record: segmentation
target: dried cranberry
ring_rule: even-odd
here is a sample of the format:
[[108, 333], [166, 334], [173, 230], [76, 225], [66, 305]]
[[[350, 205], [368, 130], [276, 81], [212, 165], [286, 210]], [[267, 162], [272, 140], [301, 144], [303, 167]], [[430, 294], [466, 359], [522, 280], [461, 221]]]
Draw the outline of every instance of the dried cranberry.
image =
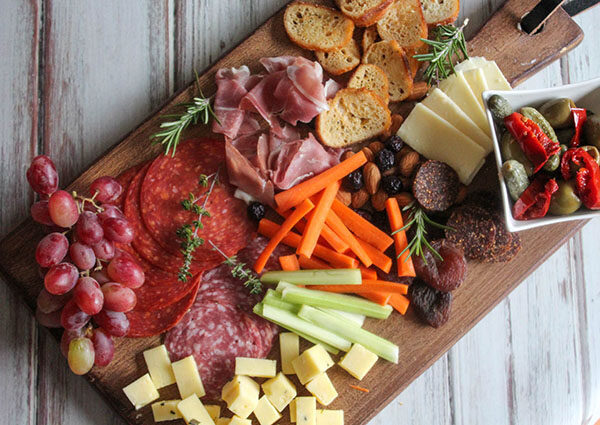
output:
[[378, 167], [381, 171], [385, 171], [395, 166], [395, 155], [391, 150], [387, 149], [383, 149], [377, 153], [375, 158], [375, 162]]
[[353, 210], [359, 215], [366, 220], [370, 222], [372, 221], [373, 217], [372, 213], [368, 210], [359, 208]]
[[391, 150], [392, 152], [397, 153], [401, 150], [404, 145], [404, 141], [398, 136], [394, 135], [387, 139], [387, 140], [385, 144], [387, 149]]
[[259, 221], [265, 216], [265, 206], [262, 204], [258, 202], [253, 202], [249, 204], [247, 209], [248, 215], [252, 220]]
[[429, 250], [425, 248], [423, 256], [415, 256], [413, 260], [417, 276], [435, 289], [445, 292], [451, 291], [459, 287], [465, 279], [467, 270], [467, 265], [465, 257], [462, 251], [456, 246], [445, 239], [432, 241], [431, 245], [440, 255], [442, 259], [435, 255]]
[[387, 194], [391, 196], [399, 194], [403, 189], [403, 184], [401, 179], [398, 176], [392, 175], [382, 177], [382, 186], [384, 190]]
[[432, 288], [417, 278], [409, 287], [408, 295], [411, 300], [411, 305], [415, 306], [416, 314], [420, 317], [432, 327], [437, 328], [447, 322], [450, 316], [452, 301], [452, 294], [448, 292], [442, 292]]
[[344, 186], [347, 190], [351, 192], [355, 192], [361, 189], [364, 184], [362, 171], [360, 169], [352, 172], [345, 177], [343, 181]]

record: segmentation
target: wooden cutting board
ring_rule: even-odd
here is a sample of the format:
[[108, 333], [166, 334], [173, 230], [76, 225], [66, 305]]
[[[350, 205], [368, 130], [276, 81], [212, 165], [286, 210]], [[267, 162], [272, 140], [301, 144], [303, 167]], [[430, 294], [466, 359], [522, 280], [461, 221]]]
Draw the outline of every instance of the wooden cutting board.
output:
[[[446, 325], [437, 330], [421, 324], [411, 311], [404, 317], [394, 314], [386, 321], [369, 320], [364, 327], [400, 344], [400, 364], [395, 366], [381, 360], [360, 384], [371, 391], [366, 394], [351, 389], [348, 384], [357, 383], [339, 368], [332, 368], [330, 375], [340, 395], [328, 408], [345, 410], [346, 424], [364, 424], [424, 371], [584, 224], [578, 221], [522, 233], [523, 251], [509, 264], [470, 263], [467, 281], [455, 293], [452, 317]], [[521, 16], [533, 7], [537, 0], [509, 0], [473, 38], [469, 44], [470, 54], [484, 56], [497, 62], [513, 85], [518, 84], [577, 45], [583, 37], [581, 30], [561, 9], [549, 20], [541, 33], [530, 37], [518, 31], [517, 24]], [[117, 411], [131, 424], [153, 423], [150, 407], [135, 412], [120, 389], [146, 372], [142, 351], [161, 343], [161, 336], [141, 339], [118, 339], [115, 358], [106, 368], [94, 368], [86, 377]], [[148, 139], [158, 128], [163, 114], [170, 112], [176, 104], [189, 100], [195, 93], [195, 88], [191, 86], [176, 96], [162, 109], [110, 150], [69, 186], [70, 190], [85, 191], [93, 180], [102, 175], [116, 175], [125, 169], [155, 156], [161, 152], [160, 147], [150, 145]], [[0, 272], [23, 297], [28, 306], [34, 310], [36, 297], [42, 286], [34, 259], [35, 246], [42, 236], [41, 228], [28, 218], [0, 243]], [[260, 69], [258, 61], [261, 57], [287, 54], [311, 57], [311, 53], [290, 44], [284, 31], [281, 10], [243, 42], [200, 76], [202, 91], [208, 95], [214, 92], [214, 77], [216, 70], [222, 67], [238, 67], [245, 64], [255, 71]], [[477, 179], [477, 185], [494, 189], [498, 186], [491, 158]], [[175, 385], [159, 390], [163, 399], [178, 397]], [[201, 126], [188, 130], [189, 137], [209, 135], [209, 131]], [[278, 358], [279, 354], [276, 346], [269, 357]], [[280, 423], [289, 424], [287, 412]], [[58, 339], [61, 332], [51, 331]]]

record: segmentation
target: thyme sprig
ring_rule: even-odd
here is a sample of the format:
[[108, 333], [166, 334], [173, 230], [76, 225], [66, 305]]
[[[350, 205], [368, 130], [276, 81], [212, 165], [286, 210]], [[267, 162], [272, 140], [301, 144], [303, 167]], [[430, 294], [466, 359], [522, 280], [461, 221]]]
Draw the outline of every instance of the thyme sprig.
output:
[[194, 258], [193, 254], [196, 249], [205, 243], [204, 239], [198, 235], [198, 231], [203, 229], [202, 219], [205, 217], [211, 217], [210, 213], [206, 208], [210, 196], [216, 184], [218, 184], [219, 170], [209, 176], [202, 174], [199, 178], [199, 184], [204, 188], [208, 187], [210, 180], [210, 187], [202, 194], [197, 196], [190, 192], [188, 198], [181, 201], [181, 204], [184, 210], [193, 212], [198, 217], [191, 223], [185, 224], [176, 231], [177, 238], [181, 240], [180, 247], [184, 258], [184, 262], [179, 271], [178, 278], [181, 281], [186, 282], [188, 278], [192, 276], [190, 270], [192, 262]]
[[244, 286], [249, 289], [251, 294], [260, 294], [262, 291], [262, 284], [252, 271], [247, 268], [245, 263], [238, 261], [236, 256], [228, 256], [216, 245], [210, 240], [209, 241], [214, 250], [221, 254], [225, 259], [224, 263], [230, 267], [232, 276], [240, 280], [244, 280]]
[[455, 72], [454, 64], [454, 60], [461, 61], [469, 58], [467, 51], [463, 30], [470, 20], [466, 19], [460, 27], [452, 25], [442, 25], [437, 27], [433, 30], [432, 39], [420, 39], [425, 43], [430, 46], [431, 51], [427, 53], [412, 56], [419, 61], [425, 62], [429, 62], [424, 74], [425, 79], [431, 84], [449, 76]]
[[451, 227], [443, 225], [434, 221], [428, 217], [425, 211], [417, 202], [414, 201], [402, 209], [405, 211], [409, 211], [409, 215], [407, 224], [392, 233], [393, 234], [403, 231], [408, 231], [414, 225], [416, 226], [415, 235], [404, 249], [397, 256], [398, 260], [408, 249], [409, 254], [404, 261], [406, 261], [413, 255], [420, 256], [427, 265], [427, 260], [425, 256], [425, 249], [428, 249], [431, 253], [442, 261], [442, 257], [431, 245], [427, 239], [427, 231], [426, 226], [430, 225], [437, 228], [445, 230], [456, 230]]

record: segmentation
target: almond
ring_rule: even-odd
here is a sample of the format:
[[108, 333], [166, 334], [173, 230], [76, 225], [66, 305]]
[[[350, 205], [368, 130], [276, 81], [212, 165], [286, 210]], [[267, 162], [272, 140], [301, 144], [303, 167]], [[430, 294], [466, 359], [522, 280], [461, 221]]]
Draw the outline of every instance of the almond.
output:
[[371, 204], [373, 208], [377, 211], [381, 211], [385, 210], [385, 204], [387, 200], [389, 197], [385, 191], [381, 189], [380, 190], [375, 193], [375, 194], [371, 196]]
[[346, 150], [341, 156], [341, 161], [343, 161], [349, 158], [354, 155], [354, 152], [350, 150]]
[[371, 195], [375, 194], [378, 190], [380, 185], [381, 179], [381, 174], [376, 164], [372, 162], [368, 162], [363, 169], [363, 174], [364, 186], [367, 192]]
[[401, 175], [405, 177], [410, 177], [413, 173], [420, 162], [420, 156], [417, 152], [414, 151], [406, 153], [404, 156], [402, 156], [398, 165], [399, 169]]
[[344, 189], [340, 188], [337, 193], [336, 195], [336, 199], [337, 199], [343, 204], [348, 207], [351, 203], [352, 197], [351, 193], [347, 191]]
[[398, 167], [393, 167], [387, 170], [382, 173], [382, 176], [386, 176], [395, 175], [398, 173]]
[[398, 203], [400, 208], [403, 208], [408, 205], [414, 201], [414, 198], [412, 194], [408, 192], [403, 192], [396, 195], [394, 197]]
[[368, 147], [364, 147], [363, 149], [362, 147], [362, 151], [365, 155], [367, 159], [367, 161], [373, 161], [374, 159], [374, 154], [372, 150]]
[[376, 154], [384, 148], [384, 144], [382, 142], [378, 141], [373, 141], [375, 142], [370, 143], [368, 147], [374, 154]]
[[358, 191], [351, 194], [351, 206], [354, 208], [360, 208], [364, 206], [367, 202], [369, 199], [369, 195], [365, 189], [364, 187], [359, 190]]

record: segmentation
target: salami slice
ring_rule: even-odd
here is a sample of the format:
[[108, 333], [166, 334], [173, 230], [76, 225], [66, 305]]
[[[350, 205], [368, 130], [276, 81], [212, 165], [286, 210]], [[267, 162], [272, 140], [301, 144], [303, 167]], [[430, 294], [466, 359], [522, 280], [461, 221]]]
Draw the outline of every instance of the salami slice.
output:
[[146, 311], [136, 308], [126, 314], [130, 324], [130, 328], [128, 333], [128, 337], [146, 337], [160, 334], [176, 326], [185, 315], [192, 305], [195, 299], [201, 276], [199, 275], [194, 278], [194, 285], [186, 296], [175, 303], [154, 311]]
[[[245, 204], [233, 196], [234, 188], [229, 184], [224, 163], [225, 159], [224, 144], [220, 141], [205, 139], [196, 139], [181, 143], [174, 156], [159, 156], [150, 166], [143, 181], [140, 196], [140, 209], [142, 218], [150, 235], [164, 248], [175, 255], [180, 251], [180, 242], [174, 236], [181, 226], [191, 223], [198, 218], [193, 212], [184, 210], [180, 202], [188, 197], [191, 192], [196, 198], [207, 192], [208, 188], [200, 184], [199, 179], [201, 175], [212, 175], [219, 172], [218, 184], [215, 185], [206, 205], [211, 217], [203, 217], [203, 227], [197, 234], [206, 241], [211, 240], [230, 257], [246, 246], [252, 234], [251, 224], [247, 216]], [[222, 262], [222, 258], [208, 243], [196, 249], [194, 263], [202, 270], [209, 270]]]
[[131, 182], [134, 178], [138, 172], [145, 164], [138, 164], [124, 171], [115, 178], [121, 185], [123, 189], [122, 193], [110, 204], [117, 206], [122, 210], [123, 210], [124, 201], [129, 187]]

